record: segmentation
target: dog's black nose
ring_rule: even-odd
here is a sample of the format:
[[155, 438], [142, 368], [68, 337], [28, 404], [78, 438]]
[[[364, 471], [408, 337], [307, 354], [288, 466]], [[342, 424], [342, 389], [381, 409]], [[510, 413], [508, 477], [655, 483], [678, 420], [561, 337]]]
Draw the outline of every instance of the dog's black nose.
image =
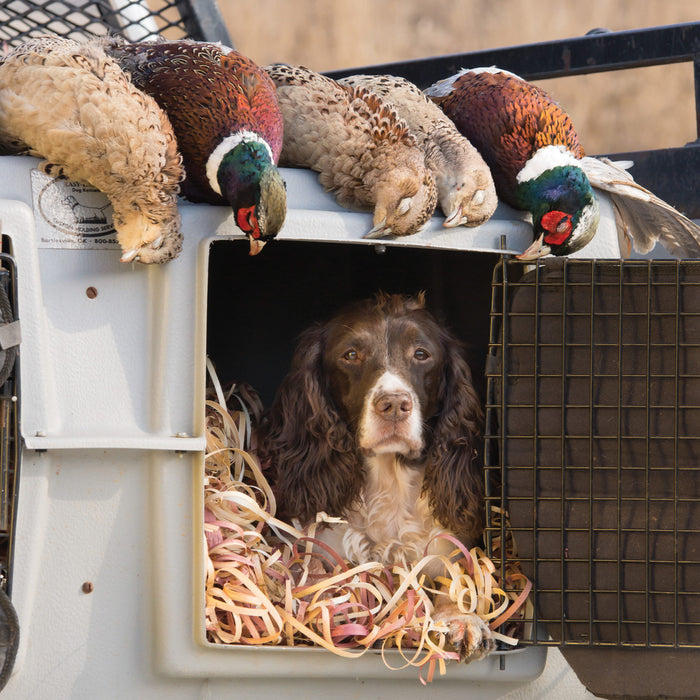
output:
[[411, 414], [413, 407], [411, 396], [405, 392], [393, 392], [380, 394], [374, 401], [374, 410], [383, 420], [400, 421], [407, 419]]

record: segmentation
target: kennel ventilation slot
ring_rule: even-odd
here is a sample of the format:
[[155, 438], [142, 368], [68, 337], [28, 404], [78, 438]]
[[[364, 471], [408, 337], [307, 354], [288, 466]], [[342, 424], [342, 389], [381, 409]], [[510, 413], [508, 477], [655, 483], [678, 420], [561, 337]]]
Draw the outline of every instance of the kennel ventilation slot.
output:
[[[700, 512], [700, 264], [686, 261], [607, 262], [561, 260], [541, 263], [531, 270], [514, 261], [504, 261], [494, 272], [488, 381], [486, 455], [489, 488], [488, 505], [508, 509], [517, 555], [526, 574], [534, 579], [534, 621], [545, 625], [553, 641], [565, 645], [594, 645], [684, 647], [700, 647]], [[487, 531], [488, 540], [505, 534], [495, 523]]]

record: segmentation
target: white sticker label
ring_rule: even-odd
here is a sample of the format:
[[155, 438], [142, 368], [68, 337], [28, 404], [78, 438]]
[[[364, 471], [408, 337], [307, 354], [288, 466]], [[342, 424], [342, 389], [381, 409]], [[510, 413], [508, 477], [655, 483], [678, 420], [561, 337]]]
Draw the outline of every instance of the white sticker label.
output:
[[119, 249], [112, 218], [112, 207], [106, 195], [93, 187], [69, 180], [53, 178], [34, 168], [31, 172], [32, 194], [39, 248], [98, 249]]

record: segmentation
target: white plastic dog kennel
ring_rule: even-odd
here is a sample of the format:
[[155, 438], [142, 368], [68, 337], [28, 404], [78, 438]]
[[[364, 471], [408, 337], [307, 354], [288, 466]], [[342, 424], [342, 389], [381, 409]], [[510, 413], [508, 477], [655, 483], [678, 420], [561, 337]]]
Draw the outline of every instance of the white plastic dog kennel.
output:
[[[463, 280], [463, 276], [444, 272], [446, 250], [405, 249], [407, 241], [389, 242], [383, 255], [375, 252], [376, 244], [351, 246], [337, 241], [358, 240], [372, 217], [343, 211], [322, 191], [312, 172], [285, 171], [290, 202], [295, 202], [279, 240], [252, 259], [226, 208], [182, 204], [185, 245], [179, 258], [163, 266], [123, 265], [109, 235], [74, 219], [66, 200], [74, 185], [47, 179], [35, 170], [37, 160], [25, 157], [2, 158], [1, 226], [16, 267], [18, 314], [21, 323], [19, 415], [23, 443], [12, 568], [12, 601], [19, 615], [20, 645], [14, 672], [5, 692], [11, 697], [177, 697], [194, 697], [207, 685], [214, 696], [273, 696], [273, 689], [283, 687], [302, 698], [314, 686], [339, 696], [374, 683], [390, 697], [418, 683], [416, 670], [390, 672], [375, 653], [350, 662], [322, 650], [222, 647], [204, 641], [203, 503], [205, 357], [208, 350], [222, 373], [234, 371], [266, 393], [280, 377], [295, 334], [322, 310], [327, 314], [339, 299], [389, 284], [399, 289], [428, 288], [428, 295], [452, 295], [449, 279]], [[436, 681], [434, 692], [455, 692], [466, 683], [522, 683], [542, 673], [546, 653], [541, 647], [494, 654], [482, 663], [450, 667], [446, 678]], [[530, 234], [526, 223], [498, 217], [475, 232], [443, 230], [437, 217], [420, 239], [429, 244], [473, 238], [475, 245], [494, 252], [505, 229], [522, 248]], [[475, 277], [474, 288], [488, 291], [489, 270], [482, 271], [481, 253], [468, 252], [452, 263]], [[103, 195], [82, 190], [76, 196], [95, 207]], [[94, 232], [76, 248], [71, 227]], [[207, 317], [218, 319], [207, 343]]]

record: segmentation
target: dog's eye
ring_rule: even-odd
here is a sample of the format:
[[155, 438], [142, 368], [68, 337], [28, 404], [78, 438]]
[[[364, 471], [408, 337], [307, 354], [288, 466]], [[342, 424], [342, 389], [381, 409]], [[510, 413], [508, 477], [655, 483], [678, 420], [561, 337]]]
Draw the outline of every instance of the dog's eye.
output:
[[357, 351], [352, 348], [344, 353], [342, 357], [346, 361], [351, 362], [355, 362], [359, 361], [359, 355]]
[[425, 349], [421, 348], [417, 348], [414, 353], [414, 358], [418, 360], [419, 361], [424, 361], [428, 359], [429, 359], [430, 355]]

